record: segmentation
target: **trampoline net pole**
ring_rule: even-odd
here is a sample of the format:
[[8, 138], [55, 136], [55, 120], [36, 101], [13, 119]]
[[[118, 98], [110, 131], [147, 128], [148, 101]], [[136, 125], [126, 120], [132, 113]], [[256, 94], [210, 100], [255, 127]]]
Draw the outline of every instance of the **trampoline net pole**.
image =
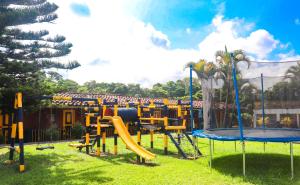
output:
[[243, 159], [243, 175], [246, 176], [246, 166], [245, 159], [246, 161], [245, 156], [246, 158], [245, 153], [245, 143], [243, 140], [242, 145]]
[[212, 154], [213, 156], [212, 150], [212, 146], [211, 139], [209, 139], [209, 143], [210, 153], [210, 163], [209, 164], [211, 169], [212, 167], [212, 156], [213, 158]]
[[236, 141], [234, 141], [235, 149], [235, 153], [236, 151]]
[[239, 128], [240, 132], [240, 140], [243, 141], [244, 141], [243, 130], [243, 123], [241, 113], [241, 111], [239, 97], [239, 93], [237, 81], [235, 65], [233, 58], [233, 53], [231, 53], [230, 56], [232, 67], [232, 75], [234, 87], [235, 93], [235, 101], [237, 109], [238, 123]]
[[290, 150], [291, 164], [291, 179], [295, 178], [294, 177], [294, 167], [293, 152], [293, 144], [294, 143], [290, 142]]
[[262, 108], [261, 106], [262, 110], [262, 125], [264, 129], [265, 127], [265, 117], [264, 102], [264, 86], [263, 73], [261, 73], [261, 104]]
[[193, 111], [194, 113], [193, 108], [193, 76], [192, 78], [193, 67], [194, 66], [190, 65], [190, 80], [189, 78], [190, 84], [190, 122], [191, 126], [190, 124], [191, 133], [193, 131], [194, 127], [194, 122]]

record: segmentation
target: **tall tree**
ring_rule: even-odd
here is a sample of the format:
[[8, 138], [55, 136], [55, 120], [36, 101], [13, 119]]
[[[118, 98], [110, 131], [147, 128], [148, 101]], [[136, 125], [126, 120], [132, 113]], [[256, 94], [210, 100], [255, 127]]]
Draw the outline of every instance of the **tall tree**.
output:
[[290, 67], [289, 67], [285, 73], [285, 76], [288, 76], [285, 78], [288, 78], [292, 80], [293, 81], [298, 81], [299, 83], [300, 79], [300, 61], [297, 61], [297, 64]]
[[81, 65], [75, 61], [64, 63], [57, 62], [58, 58], [69, 54], [71, 51], [72, 44], [65, 42], [65, 37], [60, 35], [50, 38], [48, 30], [35, 31], [25, 31], [18, 28], [21, 25], [45, 22], [50, 22], [56, 19], [57, 15], [53, 12], [57, 11], [58, 6], [45, 0], [2, 0], [0, 3], [0, 88], [0, 99], [2, 100], [0, 106], [8, 106], [10, 101], [12, 100], [15, 92], [22, 90], [25, 96], [29, 95], [31, 96], [43, 94], [46, 92], [42, 87], [46, 75], [46, 71], [50, 71], [54, 68], [65, 69], [73, 69]]
[[[191, 64], [193, 70], [197, 75], [202, 87], [203, 108], [204, 128], [205, 129], [209, 128], [213, 126], [212, 119], [214, 100], [215, 89], [220, 89], [221, 87], [220, 78], [224, 83], [223, 87], [227, 87], [227, 91], [225, 103], [225, 112], [223, 124], [228, 120], [224, 120], [227, 118], [228, 110], [227, 110], [230, 91], [231, 91], [230, 84], [232, 76], [231, 73], [231, 67], [230, 55], [227, 51], [227, 49], [225, 46], [225, 51], [216, 51], [216, 64], [212, 62], [207, 62], [206, 60], [202, 59], [197, 62], [191, 62], [187, 63], [185, 67], [188, 68]], [[246, 61], [250, 66], [250, 61], [242, 50], [233, 50], [234, 58], [233, 56], [234, 65], [241, 61]]]
[[[216, 58], [217, 63], [219, 63], [220, 67], [220, 69], [224, 75], [226, 79], [225, 82], [226, 91], [225, 106], [225, 110], [223, 120], [221, 124], [221, 126], [225, 126], [226, 122], [232, 122], [228, 120], [228, 104], [231, 103], [233, 104], [235, 102], [229, 102], [231, 99], [234, 100], [234, 96], [233, 98], [234, 92], [232, 91], [231, 84], [232, 76], [231, 69], [232, 71], [232, 66], [230, 58], [230, 54], [231, 53], [227, 52], [227, 48], [225, 45], [225, 50], [223, 51], [221, 50], [216, 52], [215, 56]], [[235, 50], [233, 51], [233, 55], [234, 65], [236, 65], [240, 62], [243, 61], [247, 62], [249, 68], [250, 64], [250, 59], [248, 58], [243, 50]], [[230, 98], [230, 94], [232, 94], [232, 98]], [[239, 72], [237, 69], [237, 74], [239, 74]], [[231, 107], [234, 108], [234, 106]]]
[[214, 91], [213, 83], [215, 83], [214, 78], [214, 77], [217, 73], [217, 68], [215, 64], [211, 62], [207, 62], [206, 60], [202, 59], [197, 62], [191, 62], [187, 63], [185, 67], [188, 68], [192, 65], [192, 70], [196, 73], [199, 80], [201, 84], [202, 88], [203, 107], [204, 129], [207, 129], [211, 127], [211, 113], [212, 99]]

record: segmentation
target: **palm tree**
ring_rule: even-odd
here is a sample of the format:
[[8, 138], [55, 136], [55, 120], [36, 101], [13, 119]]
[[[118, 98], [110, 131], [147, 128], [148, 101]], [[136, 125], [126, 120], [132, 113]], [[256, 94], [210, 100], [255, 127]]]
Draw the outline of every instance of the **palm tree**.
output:
[[286, 75], [288, 79], [289, 78], [294, 81], [298, 81], [299, 83], [300, 79], [300, 60], [299, 62], [298, 60], [297, 65], [291, 66], [285, 73], [285, 77]]
[[[225, 84], [225, 88], [227, 86], [225, 102], [225, 108], [223, 122], [220, 124], [224, 127], [226, 122], [228, 121], [228, 115], [227, 117], [228, 111], [228, 107], [230, 94], [234, 95], [234, 91], [230, 92], [231, 88], [231, 80], [232, 76], [231, 72], [232, 66], [230, 57], [230, 53], [227, 52], [227, 48], [225, 45], [225, 51], [219, 50], [221, 51], [217, 51], [215, 55], [216, 59], [216, 62], [219, 63], [222, 73], [223, 74], [226, 76]], [[247, 62], [248, 67], [249, 69], [250, 63], [250, 59], [248, 58], [243, 50], [234, 50], [233, 52], [233, 56], [234, 64], [236, 67], [238, 62], [244, 61]], [[239, 69], [238, 71], [237, 69], [237, 74], [240, 75]], [[235, 106], [232, 106], [232, 110], [234, 107]], [[233, 101], [230, 103], [234, 103]]]
[[[204, 129], [210, 128], [211, 124], [211, 111], [214, 104], [214, 90], [222, 88], [221, 86], [226, 85], [227, 86], [227, 90], [225, 104], [225, 113], [223, 123], [223, 125], [226, 121], [228, 110], [229, 97], [231, 88], [230, 89], [231, 79], [232, 75], [231, 74], [232, 65], [231, 64], [230, 55], [227, 51], [226, 45], [225, 47], [225, 51], [217, 51], [215, 57], [216, 55], [216, 63], [210, 62], [205, 61], [207, 60], [202, 59], [197, 62], [190, 62], [186, 64], [185, 68], [192, 66], [192, 70], [196, 73], [202, 87], [203, 107]], [[244, 51], [240, 50], [233, 51], [233, 57], [235, 66], [238, 62], [243, 61], [247, 62], [249, 68], [250, 64], [250, 60], [246, 55]], [[225, 83], [221, 84], [218, 84], [220, 79]], [[238, 76], [240, 73], [238, 70], [237, 72]]]
[[217, 67], [213, 62], [207, 62], [206, 60], [202, 59], [197, 62], [190, 62], [186, 64], [185, 68], [190, 68], [188, 67], [192, 66], [192, 70], [196, 73], [202, 87], [202, 95], [204, 107], [203, 105], [203, 111], [204, 129], [208, 129], [210, 127], [211, 113], [211, 108], [213, 97], [213, 92], [214, 94], [213, 87], [213, 83], [212, 79], [217, 79], [214, 77], [218, 76], [218, 72]]
[[[289, 88], [288, 89], [291, 93], [291, 95], [286, 95], [291, 99], [298, 100], [299, 102], [300, 98], [299, 96], [300, 92], [299, 88], [300, 86], [299, 84], [300, 80], [300, 61], [298, 60], [296, 64], [297, 65], [290, 66], [285, 73], [285, 76], [284, 81], [287, 80]], [[285, 94], [287, 93], [285, 90]]]

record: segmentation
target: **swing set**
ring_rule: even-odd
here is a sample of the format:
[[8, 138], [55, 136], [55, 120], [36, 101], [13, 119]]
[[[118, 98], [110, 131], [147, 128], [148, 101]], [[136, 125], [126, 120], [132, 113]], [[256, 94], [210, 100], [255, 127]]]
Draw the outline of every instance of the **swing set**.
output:
[[[48, 149], [54, 149], [56, 148], [52, 145], [54, 144], [51, 144], [53, 140], [53, 136], [51, 131], [50, 134], [50, 141], [49, 143], [48, 141], [46, 145], [42, 145], [40, 142], [40, 138], [38, 138], [38, 142], [36, 148], [36, 150], [38, 150], [42, 151]], [[41, 106], [39, 106], [38, 122], [38, 128], [40, 131], [41, 127]], [[51, 116], [52, 114], [52, 105], [50, 108]], [[52, 119], [51, 121], [51, 126], [52, 124]]]

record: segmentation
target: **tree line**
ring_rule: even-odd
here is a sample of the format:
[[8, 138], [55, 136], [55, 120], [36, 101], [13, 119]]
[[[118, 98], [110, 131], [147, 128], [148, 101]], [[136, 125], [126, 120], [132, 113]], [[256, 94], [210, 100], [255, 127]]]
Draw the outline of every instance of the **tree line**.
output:
[[[169, 81], [165, 83], [158, 83], [154, 84], [151, 88], [145, 88], [138, 84], [111, 83], [99, 82], [93, 80], [85, 83], [81, 85], [74, 81], [69, 79], [64, 79], [60, 74], [51, 75], [45, 79], [44, 83], [47, 89], [47, 94], [51, 94], [67, 92], [74, 93], [87, 93], [108, 94], [126, 96], [139, 97], [162, 98], [168, 98], [188, 100], [189, 98], [189, 78], [185, 78], [181, 80], [173, 81]], [[196, 100], [201, 100], [202, 94], [201, 87], [197, 79], [193, 79], [193, 98]]]

